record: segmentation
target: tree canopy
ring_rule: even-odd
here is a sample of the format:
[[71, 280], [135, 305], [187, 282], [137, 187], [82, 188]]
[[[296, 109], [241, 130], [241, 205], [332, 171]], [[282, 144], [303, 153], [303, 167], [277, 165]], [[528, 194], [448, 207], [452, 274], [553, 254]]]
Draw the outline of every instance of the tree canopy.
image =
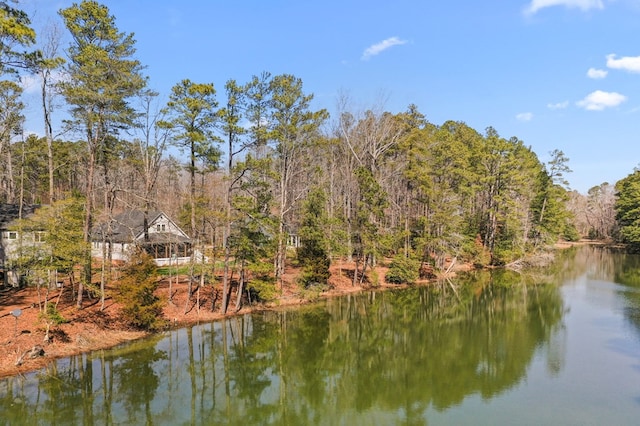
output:
[[[66, 74], [56, 87], [67, 106], [67, 115], [58, 123], [52, 123], [43, 100], [46, 136], [16, 141], [14, 130], [23, 119], [24, 109], [18, 85], [2, 81], [0, 119], [1, 200], [36, 203], [73, 193], [83, 196], [84, 283], [89, 285], [93, 273], [89, 247], [95, 220], [107, 221], [125, 208], [160, 209], [175, 217], [199, 244], [200, 262], [215, 265], [216, 258], [224, 260], [222, 309], [225, 313], [232, 285], [241, 296], [266, 298], [275, 293], [288, 261], [305, 267], [305, 285], [326, 282], [328, 266], [337, 258], [354, 264], [353, 282], [363, 282], [376, 263], [393, 261], [400, 271], [409, 267], [443, 269], [452, 259], [481, 265], [507, 265], [545, 248], [559, 239], [575, 239], [588, 234], [614, 235], [610, 207], [595, 221], [596, 204], [612, 191], [604, 187], [583, 201], [567, 187], [568, 157], [559, 149], [553, 150], [547, 165], [518, 136], [504, 137], [492, 126], [481, 132], [456, 119], [434, 124], [412, 103], [402, 112], [385, 111], [384, 105], [374, 105], [359, 111], [350, 105], [347, 97], [339, 98], [335, 114], [314, 106], [314, 95], [305, 91], [302, 78], [289, 73], [274, 75], [264, 71], [243, 82], [230, 78], [224, 86], [225, 101], [218, 102], [215, 83], [198, 83], [186, 77], [172, 87], [165, 107], [153, 111], [152, 104], [163, 95], [150, 89], [144, 66], [137, 58], [134, 34], [120, 31], [108, 8], [94, 0], [84, 0], [58, 12], [70, 37], [64, 65], [52, 50], [40, 52], [40, 70], [58, 67]], [[30, 56], [22, 50], [44, 43], [37, 39], [26, 14], [0, 1], [0, 59], [3, 72], [20, 71]], [[633, 210], [638, 196], [629, 180], [619, 182], [618, 216], [624, 241], [635, 242]], [[65, 134], [54, 141], [53, 133]]]

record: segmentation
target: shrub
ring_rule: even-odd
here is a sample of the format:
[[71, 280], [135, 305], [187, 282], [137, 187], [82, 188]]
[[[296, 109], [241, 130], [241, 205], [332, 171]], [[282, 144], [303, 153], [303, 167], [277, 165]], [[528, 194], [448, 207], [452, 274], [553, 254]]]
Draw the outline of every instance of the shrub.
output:
[[123, 270], [116, 297], [117, 301], [122, 304], [121, 313], [123, 319], [136, 328], [147, 330], [156, 330], [161, 328], [166, 324], [162, 316], [162, 300], [154, 294], [157, 287], [156, 266], [151, 256], [142, 250], [135, 252]]
[[400, 254], [395, 256], [385, 277], [387, 282], [397, 284], [404, 284], [402, 283], [413, 284], [419, 279], [419, 262], [414, 259], [406, 257]]
[[45, 311], [42, 315], [45, 319], [47, 321], [54, 325], [58, 325], [69, 322], [64, 318], [58, 310], [55, 303], [49, 301], [46, 305]]
[[252, 293], [252, 297], [257, 301], [262, 302], [274, 301], [280, 293], [277, 287], [276, 282], [272, 275], [272, 265], [268, 262], [255, 262], [248, 266], [248, 270], [250, 278], [247, 282], [247, 289]]
[[276, 286], [275, 280], [271, 278], [255, 278], [248, 282], [247, 287], [252, 293], [254, 298], [260, 302], [267, 302], [275, 300], [278, 296], [279, 292]]

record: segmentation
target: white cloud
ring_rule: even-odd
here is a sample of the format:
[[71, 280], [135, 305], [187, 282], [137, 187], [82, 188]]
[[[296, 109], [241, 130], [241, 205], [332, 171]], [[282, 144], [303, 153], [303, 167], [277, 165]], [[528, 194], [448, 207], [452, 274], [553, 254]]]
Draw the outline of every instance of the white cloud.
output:
[[569, 102], [567, 101], [562, 101], [564, 102], [555, 103], [551, 103], [547, 104], [547, 108], [551, 109], [552, 110], [566, 109], [569, 105]]
[[524, 112], [526, 113], [520, 113], [516, 115], [516, 119], [519, 121], [526, 122], [531, 121], [533, 118], [533, 113], [529, 112]]
[[407, 41], [394, 36], [384, 40], [367, 48], [363, 53], [361, 59], [363, 60], [367, 60], [372, 57], [377, 55], [386, 50], [394, 46], [398, 45], [402, 45], [407, 43]]
[[[39, 74], [31, 74], [27, 75], [20, 76], [20, 84], [26, 94], [31, 94], [40, 93], [41, 89], [42, 79]], [[66, 75], [62, 71], [58, 70], [53, 70], [49, 78], [50, 83], [53, 84], [61, 82], [65, 80]]]
[[632, 57], [627, 56], [616, 59], [616, 54], [611, 54], [606, 56], [607, 60], [607, 67], [614, 69], [624, 70], [630, 72], [636, 73], [640, 73], [640, 56]]
[[627, 97], [621, 94], [614, 92], [606, 92], [597, 90], [588, 95], [582, 100], [576, 103], [578, 106], [590, 111], [600, 111], [611, 107], [615, 107], [626, 101]]
[[606, 77], [608, 73], [608, 71], [594, 68], [590, 68], [587, 72], [587, 76], [592, 79], [602, 79]]
[[532, 0], [531, 2], [525, 10], [525, 14], [531, 15], [536, 13], [540, 10], [544, 8], [556, 6], [564, 6], [568, 8], [577, 8], [583, 11], [587, 11], [591, 9], [603, 9], [604, 5], [602, 0]]
[[40, 90], [41, 78], [37, 75], [30, 74], [28, 75], [24, 75], [20, 77], [20, 84], [25, 93], [30, 94], [34, 93], [38, 93]]

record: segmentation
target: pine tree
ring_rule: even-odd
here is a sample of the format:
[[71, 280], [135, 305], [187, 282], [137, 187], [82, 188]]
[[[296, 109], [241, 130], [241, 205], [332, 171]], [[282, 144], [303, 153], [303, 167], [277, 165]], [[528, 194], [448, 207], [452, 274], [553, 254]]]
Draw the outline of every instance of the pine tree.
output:
[[123, 269], [122, 276], [119, 281], [116, 299], [122, 304], [121, 313], [123, 318], [134, 327], [146, 330], [156, 330], [162, 328], [165, 324], [162, 315], [162, 300], [154, 293], [157, 287], [156, 266], [152, 257], [143, 250], [137, 250]]
[[635, 170], [634, 172], [616, 183], [617, 199], [615, 203], [616, 217], [619, 226], [621, 238], [623, 242], [629, 244], [631, 250], [635, 252], [640, 251], [640, 170]]
[[328, 221], [326, 211], [326, 194], [319, 188], [315, 188], [311, 190], [303, 207], [302, 220], [301, 227], [299, 233], [301, 245], [297, 251], [297, 257], [302, 267], [302, 274], [300, 278], [300, 282], [305, 288], [314, 285], [323, 286], [327, 284], [328, 279], [330, 275], [329, 271], [330, 259], [327, 253], [328, 244], [326, 240], [325, 231]]
[[17, 73], [17, 69], [24, 69], [29, 67], [32, 62], [36, 59], [38, 53], [30, 53], [16, 50], [16, 47], [28, 47], [35, 43], [36, 35], [35, 31], [31, 28], [31, 23], [27, 14], [23, 11], [9, 6], [8, 1], [0, 1], [0, 74], [11, 73]]
[[[129, 104], [129, 99], [138, 94], [146, 84], [146, 78], [141, 75], [142, 67], [140, 62], [132, 58], [135, 52], [133, 34], [120, 33], [115, 24], [115, 17], [109, 14], [108, 8], [94, 1], [85, 0], [59, 12], [72, 36], [72, 43], [68, 50], [69, 60], [66, 70], [70, 77], [59, 85], [62, 94], [71, 108], [71, 119], [67, 123], [70, 128], [85, 135], [88, 155], [87, 161], [85, 219], [83, 228], [85, 243], [90, 244], [94, 209], [94, 181], [95, 169], [99, 159], [108, 149], [109, 144], [121, 130], [132, 126], [136, 115], [135, 111]], [[91, 284], [91, 256], [89, 251], [85, 255], [84, 284]], [[77, 306], [82, 308], [82, 281], [78, 293]]]

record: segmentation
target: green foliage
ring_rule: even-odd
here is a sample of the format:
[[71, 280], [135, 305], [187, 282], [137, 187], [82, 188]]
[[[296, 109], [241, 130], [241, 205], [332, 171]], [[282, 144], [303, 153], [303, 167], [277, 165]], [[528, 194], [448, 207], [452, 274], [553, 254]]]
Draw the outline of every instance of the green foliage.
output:
[[276, 281], [273, 276], [272, 271], [272, 264], [269, 262], [254, 262], [249, 265], [247, 269], [251, 277], [247, 284], [249, 290], [257, 300], [266, 302], [275, 300], [280, 294], [276, 286]]
[[3, 80], [0, 83], [0, 100], [2, 107], [0, 110], [0, 123], [2, 123], [0, 136], [2, 140], [1, 146], [9, 141], [14, 134], [19, 131], [24, 118], [23, 113], [24, 105], [20, 98], [23, 92], [23, 90], [16, 82]]
[[330, 261], [327, 251], [327, 244], [325, 232], [327, 221], [325, 204], [326, 202], [326, 196], [321, 189], [315, 187], [309, 194], [303, 208], [303, 214], [301, 226], [299, 233], [301, 245], [297, 250], [297, 257], [302, 267], [302, 273], [300, 277], [300, 282], [305, 288], [311, 286], [321, 286], [326, 285], [330, 275], [329, 271]]
[[136, 328], [147, 330], [159, 330], [165, 325], [165, 321], [162, 317], [162, 300], [154, 294], [157, 287], [156, 266], [152, 257], [142, 250], [137, 250], [123, 269], [121, 278], [118, 283], [116, 300], [122, 304], [121, 313], [123, 319]]
[[486, 248], [482, 243], [481, 237], [478, 235], [476, 239], [472, 240], [468, 240], [464, 243], [462, 251], [465, 260], [471, 263], [477, 267], [484, 267], [489, 265], [491, 261], [491, 256], [489, 252]]
[[172, 144], [190, 155], [187, 167], [190, 176], [189, 191], [189, 233], [192, 238], [198, 238], [198, 229], [196, 225], [200, 218], [205, 217], [208, 209], [204, 208], [205, 202], [204, 198], [196, 196], [196, 173], [204, 174], [217, 169], [222, 152], [213, 144], [221, 139], [214, 133], [214, 128], [219, 117], [216, 109], [218, 104], [215, 97], [216, 92], [213, 83], [194, 83], [188, 79], [184, 79], [172, 88], [169, 102], [163, 112], [166, 116], [166, 120], [159, 122], [159, 127], [169, 130]]
[[56, 326], [68, 322], [68, 320], [61, 315], [57, 308], [55, 303], [51, 302], [48, 302], [45, 308], [45, 311], [40, 314], [40, 318], [44, 319], [47, 322]]
[[128, 104], [127, 99], [136, 94], [146, 85], [146, 78], [141, 75], [142, 66], [139, 61], [131, 58], [135, 52], [133, 34], [120, 33], [115, 24], [115, 18], [111, 15], [107, 7], [94, 1], [85, 0], [59, 12], [72, 36], [72, 42], [68, 52], [70, 60], [66, 68], [70, 78], [66, 79], [59, 85], [63, 96], [72, 107], [72, 113], [75, 123], [87, 131], [92, 143], [100, 145], [119, 128], [131, 125], [135, 116], [133, 108]]
[[37, 209], [29, 218], [18, 221], [14, 229], [20, 232], [23, 236], [18, 258], [14, 260], [14, 266], [35, 276], [46, 276], [45, 271], [55, 270], [61, 273], [72, 274], [75, 266], [81, 263], [90, 248], [84, 242], [82, 228], [84, 199], [75, 193], [66, 198], [47, 206], [43, 206]]
[[380, 285], [380, 278], [377, 270], [372, 268], [369, 272], [369, 282], [372, 287], [379, 287]]
[[565, 227], [562, 234], [562, 238], [567, 241], [575, 242], [580, 240], [580, 235], [574, 223], [568, 223]]
[[617, 193], [617, 199], [615, 203], [616, 217], [620, 230], [621, 240], [629, 245], [632, 251], [640, 251], [640, 170], [636, 170], [631, 174], [617, 182], [615, 186]]
[[364, 167], [358, 167], [355, 171], [355, 177], [358, 184], [360, 195], [357, 203], [356, 220], [356, 224], [353, 237], [355, 253], [357, 257], [367, 258], [371, 256], [375, 258], [381, 254], [380, 233], [380, 223], [384, 220], [385, 208], [389, 206], [388, 195], [384, 189], [377, 180], [372, 171]]
[[416, 260], [398, 253], [393, 259], [385, 278], [387, 282], [395, 284], [413, 284], [418, 280], [419, 274], [420, 262]]
[[308, 287], [302, 286], [300, 287], [299, 296], [302, 300], [309, 301], [317, 301], [321, 296], [323, 292], [327, 291], [329, 287], [326, 285], [313, 285]]
[[162, 127], [168, 128], [173, 131], [173, 143], [182, 149], [186, 149], [192, 157], [192, 161], [202, 158], [213, 164], [217, 164], [221, 153], [211, 144], [220, 140], [214, 133], [214, 126], [219, 118], [216, 109], [218, 104], [215, 97], [216, 92], [213, 83], [194, 83], [186, 78], [172, 88], [170, 99], [164, 111], [168, 115], [167, 120], [160, 123]]
[[31, 23], [27, 14], [24, 11], [10, 7], [7, 0], [0, 2], [0, 74], [9, 73], [17, 73], [17, 69], [24, 68], [28, 68], [37, 55], [33, 53], [19, 52], [15, 47], [26, 47], [35, 43], [36, 37], [35, 31], [31, 27]]
[[564, 177], [564, 173], [572, 172], [566, 164], [568, 160], [561, 151], [555, 150], [550, 153], [553, 157], [548, 166], [542, 168], [537, 178], [536, 195], [532, 201], [531, 208], [534, 224], [531, 235], [536, 246], [541, 244], [548, 245], [555, 243], [559, 238], [570, 239], [576, 239], [577, 231], [572, 221], [572, 217], [567, 208], [568, 194], [566, 187], [568, 184]]

